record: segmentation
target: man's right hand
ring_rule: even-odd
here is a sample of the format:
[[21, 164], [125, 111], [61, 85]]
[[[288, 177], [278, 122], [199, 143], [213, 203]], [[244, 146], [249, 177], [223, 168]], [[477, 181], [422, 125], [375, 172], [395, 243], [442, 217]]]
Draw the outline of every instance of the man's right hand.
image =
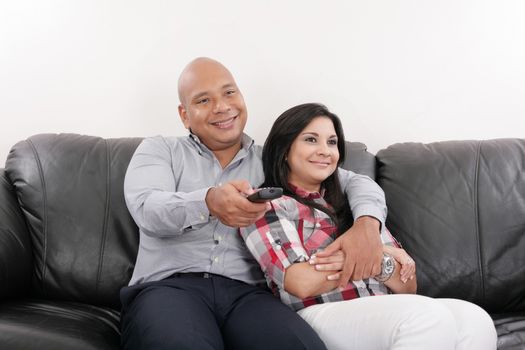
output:
[[267, 210], [271, 207], [269, 203], [253, 203], [246, 199], [246, 196], [254, 192], [249, 183], [243, 180], [232, 181], [220, 186], [211, 188], [207, 193], [205, 200], [210, 214], [216, 217], [225, 225], [233, 227], [244, 227], [250, 225], [263, 216]]

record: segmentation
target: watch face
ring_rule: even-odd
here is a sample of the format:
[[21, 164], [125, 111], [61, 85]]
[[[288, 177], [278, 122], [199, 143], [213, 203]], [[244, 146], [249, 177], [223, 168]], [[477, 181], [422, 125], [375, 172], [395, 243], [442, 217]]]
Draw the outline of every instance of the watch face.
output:
[[382, 262], [381, 267], [381, 273], [375, 277], [376, 280], [380, 282], [384, 282], [388, 280], [392, 275], [394, 273], [395, 267], [395, 261], [393, 257], [391, 255], [384, 253]]
[[383, 272], [386, 274], [391, 275], [394, 271], [395, 265], [394, 258], [391, 256], [385, 256], [383, 262]]

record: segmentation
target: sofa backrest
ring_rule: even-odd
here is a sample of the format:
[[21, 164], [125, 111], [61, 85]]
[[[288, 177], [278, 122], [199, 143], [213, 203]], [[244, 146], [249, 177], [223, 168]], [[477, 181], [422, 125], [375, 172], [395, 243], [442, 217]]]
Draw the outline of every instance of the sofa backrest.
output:
[[365, 144], [358, 142], [351, 142], [347, 141], [345, 144], [345, 150], [346, 156], [344, 161], [341, 167], [348, 170], [351, 170], [356, 173], [369, 176], [372, 179], [376, 180], [376, 161], [375, 157], [372, 153], [368, 152]]
[[385, 192], [389, 210], [387, 225], [415, 259], [418, 267], [418, 291], [422, 294], [435, 297], [455, 297], [475, 302], [490, 312], [525, 311], [525, 139], [500, 139], [487, 141], [451, 141], [428, 144], [412, 143], [396, 144], [378, 152], [378, 181]]
[[[429, 144], [409, 143], [393, 145], [377, 154], [377, 180], [385, 192], [389, 209], [387, 225], [415, 259], [418, 267], [418, 287], [421, 294], [437, 297], [455, 297], [475, 302], [491, 312], [525, 311], [525, 229], [525, 140], [502, 139], [486, 141], [452, 141]], [[32, 294], [36, 297], [77, 301], [119, 307], [118, 292], [130, 280], [138, 247], [138, 230], [127, 210], [123, 194], [123, 179], [129, 160], [142, 138], [107, 139], [71, 134], [41, 134], [18, 143], [12, 148], [6, 163], [6, 174], [2, 174], [2, 197], [16, 195], [26, 223], [1, 221], [2, 243], [21, 245], [23, 251], [32, 245], [33, 281]], [[347, 158], [342, 167], [374, 177], [376, 173], [375, 158], [362, 143], [347, 143]], [[25, 229], [29, 229], [31, 244], [20, 240], [13, 231]], [[2, 217], [21, 217], [7, 213], [16, 209], [1, 206]], [[26, 258], [17, 270], [4, 270], [13, 273], [27, 270]]]
[[6, 172], [14, 187], [29, 230], [33, 248], [34, 266], [33, 289], [34, 296], [52, 299], [70, 300], [119, 307], [118, 290], [128, 282], [133, 268], [138, 246], [138, 230], [127, 210], [123, 195], [123, 179], [130, 159], [141, 138], [106, 139], [72, 134], [41, 134], [17, 143], [10, 152], [6, 164]]
[[[126, 207], [123, 194], [123, 181], [128, 164], [141, 138], [104, 139], [97, 137], [69, 134], [42, 134], [33, 136], [16, 144], [11, 150], [6, 163], [6, 170], [9, 180], [13, 185], [29, 230], [33, 252], [33, 296], [46, 298], [77, 301], [119, 308], [119, 290], [128, 283], [132, 273], [138, 248], [138, 230]], [[375, 157], [367, 152], [364, 144], [347, 142], [347, 160], [343, 166], [374, 177], [375, 169]]]

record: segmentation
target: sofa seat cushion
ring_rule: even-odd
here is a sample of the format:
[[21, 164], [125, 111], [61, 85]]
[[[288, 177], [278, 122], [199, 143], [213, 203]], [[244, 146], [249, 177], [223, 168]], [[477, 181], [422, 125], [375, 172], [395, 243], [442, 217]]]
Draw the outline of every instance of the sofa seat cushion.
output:
[[120, 345], [119, 316], [118, 312], [109, 308], [97, 307], [79, 303], [30, 300], [32, 301], [9, 301], [0, 303], [0, 349], [52, 349], [56, 350], [65, 349], [118, 349]]
[[503, 350], [511, 350], [524, 349], [525, 339], [525, 312], [518, 312], [520, 313], [498, 314], [491, 314], [495, 324], [498, 336], [498, 349]]

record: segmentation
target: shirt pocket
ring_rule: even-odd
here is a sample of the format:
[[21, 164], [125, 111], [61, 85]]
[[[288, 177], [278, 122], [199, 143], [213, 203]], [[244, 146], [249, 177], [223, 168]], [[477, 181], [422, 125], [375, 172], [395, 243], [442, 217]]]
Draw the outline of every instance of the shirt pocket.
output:
[[334, 226], [330, 220], [322, 219], [315, 222], [304, 220], [302, 221], [303, 243], [305, 248], [310, 255], [311, 255], [327, 247], [331, 243], [335, 240], [335, 235], [336, 231]]
[[207, 225], [209, 225], [209, 222], [200, 222], [193, 224], [186, 227], [183, 230], [184, 233], [200, 230], [201, 229]]

